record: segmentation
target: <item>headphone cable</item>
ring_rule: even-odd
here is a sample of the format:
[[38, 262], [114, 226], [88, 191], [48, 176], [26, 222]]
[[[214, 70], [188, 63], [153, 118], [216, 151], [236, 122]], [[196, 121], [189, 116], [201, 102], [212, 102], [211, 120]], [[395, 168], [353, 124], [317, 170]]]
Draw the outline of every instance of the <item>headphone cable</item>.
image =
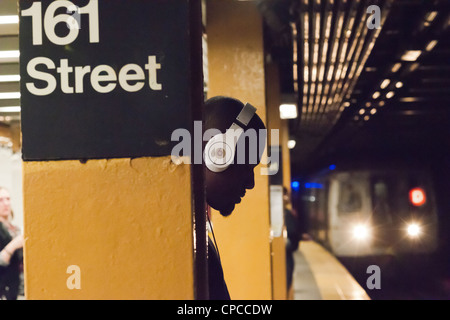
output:
[[208, 221], [211, 231], [213, 237], [214, 245], [215, 248], [219, 259], [220, 264], [221, 264], [221, 260], [219, 250], [215, 237], [214, 232], [211, 221], [210, 220], [210, 216], [209, 218], [210, 212], [210, 208], [208, 205], [207, 217]]

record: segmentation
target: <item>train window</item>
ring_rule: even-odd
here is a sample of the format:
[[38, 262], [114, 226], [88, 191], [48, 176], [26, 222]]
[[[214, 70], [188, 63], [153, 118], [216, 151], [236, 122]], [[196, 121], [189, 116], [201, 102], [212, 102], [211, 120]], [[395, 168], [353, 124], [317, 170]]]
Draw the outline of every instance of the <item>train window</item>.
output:
[[372, 200], [373, 221], [376, 225], [387, 224], [391, 224], [393, 220], [392, 215], [392, 205], [390, 201], [395, 195], [395, 188], [392, 181], [388, 181], [383, 177], [374, 177], [371, 184], [372, 188], [371, 192]]
[[362, 207], [362, 197], [360, 191], [351, 183], [341, 183], [341, 189], [339, 195], [338, 210], [340, 214], [354, 213], [360, 211]]
[[372, 204], [373, 222], [380, 225], [390, 225], [398, 223], [403, 219], [410, 218], [412, 214], [427, 214], [430, 208], [427, 205], [425, 199], [425, 188], [411, 188], [420, 185], [424, 185], [426, 180], [424, 176], [416, 172], [386, 172], [371, 175], [371, 194]]

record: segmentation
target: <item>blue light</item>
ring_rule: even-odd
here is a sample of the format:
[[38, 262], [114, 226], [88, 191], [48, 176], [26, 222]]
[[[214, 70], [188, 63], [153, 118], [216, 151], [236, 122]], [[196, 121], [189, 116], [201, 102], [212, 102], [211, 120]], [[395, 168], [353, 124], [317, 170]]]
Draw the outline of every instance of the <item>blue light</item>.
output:
[[307, 189], [321, 189], [323, 188], [322, 184], [313, 182], [307, 182], [309, 183], [305, 183], [304, 186]]
[[297, 181], [293, 181], [291, 184], [292, 189], [297, 190], [299, 189], [300, 185], [301, 184]]
[[336, 169], [336, 165], [335, 164], [331, 164], [329, 167], [330, 170], [335, 170]]

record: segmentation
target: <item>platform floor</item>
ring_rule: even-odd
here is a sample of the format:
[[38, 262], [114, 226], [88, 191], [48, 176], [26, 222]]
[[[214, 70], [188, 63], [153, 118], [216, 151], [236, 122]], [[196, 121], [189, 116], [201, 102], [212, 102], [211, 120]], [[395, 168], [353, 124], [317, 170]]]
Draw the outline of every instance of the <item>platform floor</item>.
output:
[[302, 241], [298, 249], [294, 255], [295, 264], [293, 278], [293, 300], [371, 300], [365, 291], [341, 263], [331, 254], [319, 244], [313, 241]]

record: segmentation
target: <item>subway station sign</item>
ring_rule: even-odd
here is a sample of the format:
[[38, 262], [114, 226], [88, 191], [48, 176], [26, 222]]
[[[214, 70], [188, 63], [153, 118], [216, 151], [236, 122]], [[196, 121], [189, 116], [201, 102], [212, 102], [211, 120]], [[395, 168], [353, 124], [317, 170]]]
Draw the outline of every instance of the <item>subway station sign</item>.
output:
[[20, 0], [20, 53], [23, 160], [36, 160], [90, 159], [169, 155], [173, 146], [170, 138], [172, 131], [178, 128], [190, 128], [190, 89], [188, 0], [80, 0], [40, 1]]

